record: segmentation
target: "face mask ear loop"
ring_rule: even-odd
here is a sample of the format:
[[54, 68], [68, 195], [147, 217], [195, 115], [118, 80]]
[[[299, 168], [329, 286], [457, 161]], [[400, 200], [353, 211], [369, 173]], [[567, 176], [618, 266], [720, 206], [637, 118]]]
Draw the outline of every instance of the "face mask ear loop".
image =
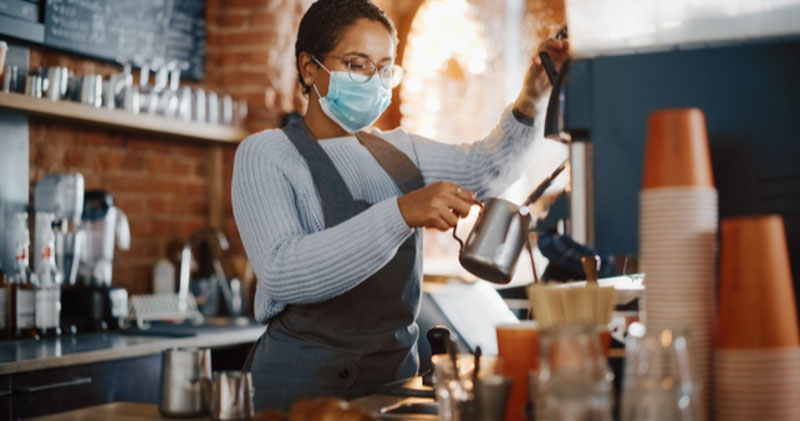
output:
[[[315, 62], [330, 75], [331, 73], [332, 75], [331, 71], [326, 68], [315, 56], [310, 54], [310, 55]], [[323, 98], [320, 94], [317, 87], [315, 81], [312, 85], [319, 99]]]
[[312, 86], [318, 97], [318, 99], [321, 99], [323, 97], [320, 94], [316, 85], [316, 83], [312, 83]]

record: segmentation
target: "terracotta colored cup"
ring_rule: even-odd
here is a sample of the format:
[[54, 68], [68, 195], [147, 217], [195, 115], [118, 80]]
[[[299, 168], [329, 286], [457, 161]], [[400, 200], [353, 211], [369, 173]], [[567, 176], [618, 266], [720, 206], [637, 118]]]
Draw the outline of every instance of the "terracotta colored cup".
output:
[[800, 346], [796, 306], [783, 220], [779, 215], [767, 215], [724, 219], [722, 223], [721, 240], [718, 322], [716, 344], [718, 348], [737, 349], [791, 347]]
[[500, 324], [496, 328], [498, 347], [498, 356], [502, 361], [502, 374], [512, 378], [512, 385], [506, 409], [505, 421], [526, 421], [524, 407], [529, 398], [529, 374], [531, 370], [537, 370], [539, 363], [538, 330], [536, 322], [527, 321], [516, 324]]
[[669, 187], [714, 187], [704, 113], [700, 109], [692, 108], [659, 110], [651, 113], [648, 119], [646, 148], [644, 164], [642, 189]]

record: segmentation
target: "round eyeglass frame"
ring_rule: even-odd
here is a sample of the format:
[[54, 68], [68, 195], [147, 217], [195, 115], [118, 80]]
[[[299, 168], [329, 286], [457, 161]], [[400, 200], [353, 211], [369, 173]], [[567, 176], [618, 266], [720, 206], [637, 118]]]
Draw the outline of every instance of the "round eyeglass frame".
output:
[[[383, 86], [392, 89], [396, 88], [402, 81], [405, 72], [404, 68], [396, 64], [379, 66], [373, 61], [367, 57], [361, 56], [348, 56], [326, 55], [329, 57], [341, 60], [347, 65], [348, 74], [351, 80], [357, 83], [367, 83], [377, 73], [379, 73], [379, 80]], [[372, 70], [367, 74], [351, 69], [351, 63], [356, 58], [365, 60], [372, 66]], [[321, 61], [312, 55], [311, 57], [321, 66], [325, 68]], [[363, 76], [367, 76], [365, 80], [353, 76], [354, 73]], [[388, 77], [385, 77], [385, 71], [388, 71]], [[385, 82], [388, 78], [388, 84]]]

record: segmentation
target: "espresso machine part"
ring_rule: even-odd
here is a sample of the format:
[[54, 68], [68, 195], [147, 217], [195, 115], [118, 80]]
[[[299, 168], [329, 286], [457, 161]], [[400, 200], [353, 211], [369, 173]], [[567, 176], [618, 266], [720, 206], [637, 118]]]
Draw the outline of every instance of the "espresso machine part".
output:
[[34, 293], [35, 301], [35, 326], [40, 335], [58, 334], [60, 330], [61, 290], [62, 277], [56, 266], [55, 257], [55, 237], [54, 224], [56, 216], [52, 213], [42, 212], [36, 212], [35, 217], [34, 264], [36, 280]]
[[130, 246], [130, 230], [127, 218], [123, 211], [113, 206], [113, 198], [109, 192], [99, 190], [85, 192], [85, 203], [81, 225], [87, 231], [85, 252], [81, 259], [80, 274], [85, 284], [99, 286], [110, 286], [112, 279], [112, 265], [116, 240], [121, 250], [128, 250]]
[[44, 177], [37, 183], [34, 194], [34, 202], [36, 211], [49, 212], [54, 213], [57, 219], [67, 219], [76, 223], [80, 222], [84, 204], [84, 179], [81, 173], [75, 173], [71, 174], [51, 174]]
[[[82, 174], [78, 173], [71, 174], [51, 174], [42, 178], [36, 186], [34, 193], [34, 207], [37, 212], [48, 212], [54, 214], [55, 240], [55, 262], [65, 284], [73, 285], [77, 277], [78, 266], [85, 241], [85, 232], [77, 228], [83, 211], [84, 199], [84, 180]], [[72, 230], [69, 226], [72, 221]]]

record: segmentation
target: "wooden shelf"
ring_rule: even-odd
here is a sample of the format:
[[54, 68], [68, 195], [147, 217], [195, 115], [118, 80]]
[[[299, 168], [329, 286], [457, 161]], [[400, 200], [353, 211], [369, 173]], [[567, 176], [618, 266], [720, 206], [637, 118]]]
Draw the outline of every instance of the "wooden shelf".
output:
[[42, 98], [36, 98], [21, 94], [0, 92], [0, 110], [9, 110], [30, 115], [49, 117], [128, 131], [214, 142], [236, 143], [244, 139], [248, 134], [244, 128], [191, 122], [144, 114], [134, 114], [123, 111], [92, 107], [87, 105], [70, 101], [53, 101]]

